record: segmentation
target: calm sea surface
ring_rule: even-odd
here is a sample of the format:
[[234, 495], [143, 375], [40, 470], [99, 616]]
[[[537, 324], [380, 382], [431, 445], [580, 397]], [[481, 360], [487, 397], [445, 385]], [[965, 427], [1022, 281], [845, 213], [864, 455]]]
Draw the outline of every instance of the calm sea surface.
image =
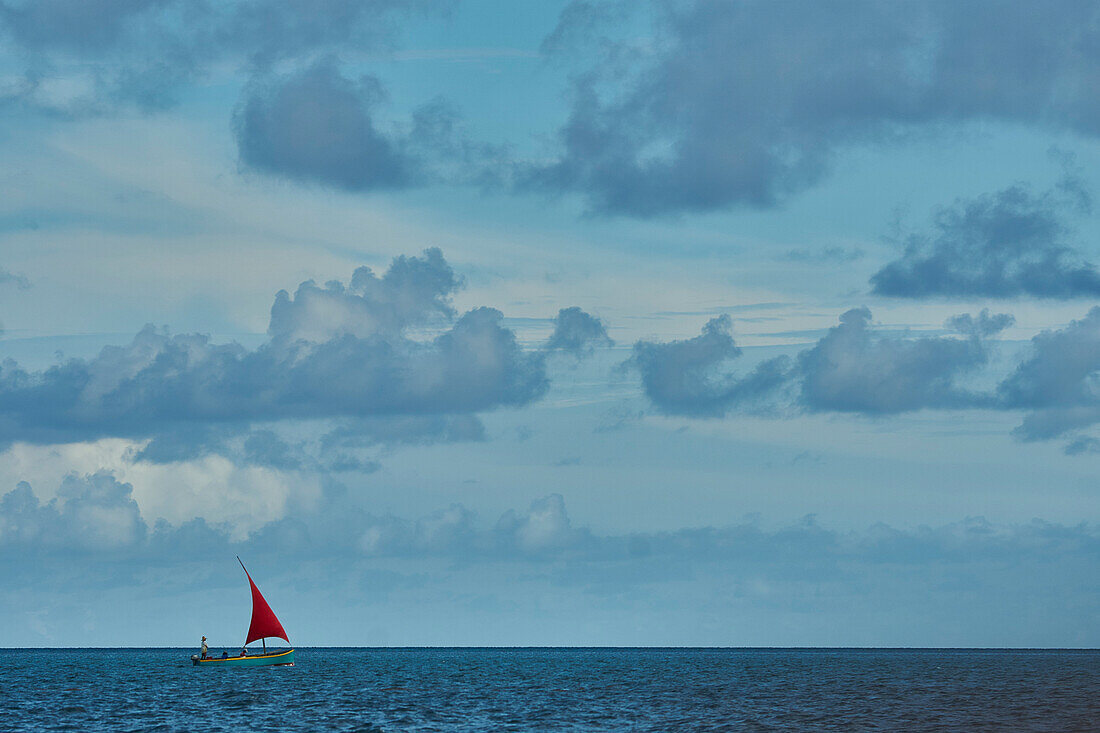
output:
[[228, 731], [232, 730], [457, 731], [747, 730], [1050, 731], [1100, 731], [1100, 651], [688, 649], [302, 649], [294, 667], [223, 669], [192, 668], [190, 649], [58, 650], [0, 650], [0, 730]]

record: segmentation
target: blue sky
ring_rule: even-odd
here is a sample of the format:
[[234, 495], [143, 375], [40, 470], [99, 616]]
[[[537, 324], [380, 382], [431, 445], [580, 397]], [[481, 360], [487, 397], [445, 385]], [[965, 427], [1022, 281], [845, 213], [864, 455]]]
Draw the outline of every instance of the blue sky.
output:
[[1093, 200], [1100, 187], [1100, 7], [1093, 3], [550, 2], [63, 0], [0, 3], [0, 551], [0, 646], [113, 645], [236, 644], [246, 624], [249, 595], [232, 556], [242, 555], [296, 644], [563, 644], [1095, 646], [1100, 593], [1100, 391], [1100, 230]]

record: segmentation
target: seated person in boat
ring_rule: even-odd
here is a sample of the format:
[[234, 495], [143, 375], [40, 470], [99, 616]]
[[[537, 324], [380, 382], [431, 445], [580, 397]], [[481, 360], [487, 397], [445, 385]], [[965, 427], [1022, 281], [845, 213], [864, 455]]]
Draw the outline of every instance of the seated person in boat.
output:
[[204, 636], [202, 636], [201, 645], [201, 658], [205, 660], [208, 656], [208, 651], [207, 638]]
[[243, 647], [241, 651], [239, 656], [244, 657], [248, 655], [247, 647]]
[[223, 653], [221, 658], [224, 659], [228, 658], [228, 652], [223, 650]]

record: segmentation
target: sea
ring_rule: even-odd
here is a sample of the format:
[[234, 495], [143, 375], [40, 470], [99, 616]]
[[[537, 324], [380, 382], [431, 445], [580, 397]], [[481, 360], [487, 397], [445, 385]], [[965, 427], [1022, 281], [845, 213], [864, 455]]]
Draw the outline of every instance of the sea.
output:
[[0, 730], [7, 731], [975, 731], [1100, 731], [1100, 650], [628, 648], [299, 648], [294, 667], [195, 668], [189, 658], [195, 649], [0, 649]]

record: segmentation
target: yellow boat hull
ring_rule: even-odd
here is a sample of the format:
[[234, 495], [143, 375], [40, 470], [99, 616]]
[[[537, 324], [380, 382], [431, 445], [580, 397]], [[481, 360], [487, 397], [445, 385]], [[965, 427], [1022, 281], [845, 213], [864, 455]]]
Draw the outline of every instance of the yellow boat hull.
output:
[[210, 667], [275, 666], [289, 666], [294, 664], [294, 649], [288, 650], [274, 653], [223, 658], [219, 657], [209, 657], [203, 660], [196, 655], [192, 656], [193, 666]]

